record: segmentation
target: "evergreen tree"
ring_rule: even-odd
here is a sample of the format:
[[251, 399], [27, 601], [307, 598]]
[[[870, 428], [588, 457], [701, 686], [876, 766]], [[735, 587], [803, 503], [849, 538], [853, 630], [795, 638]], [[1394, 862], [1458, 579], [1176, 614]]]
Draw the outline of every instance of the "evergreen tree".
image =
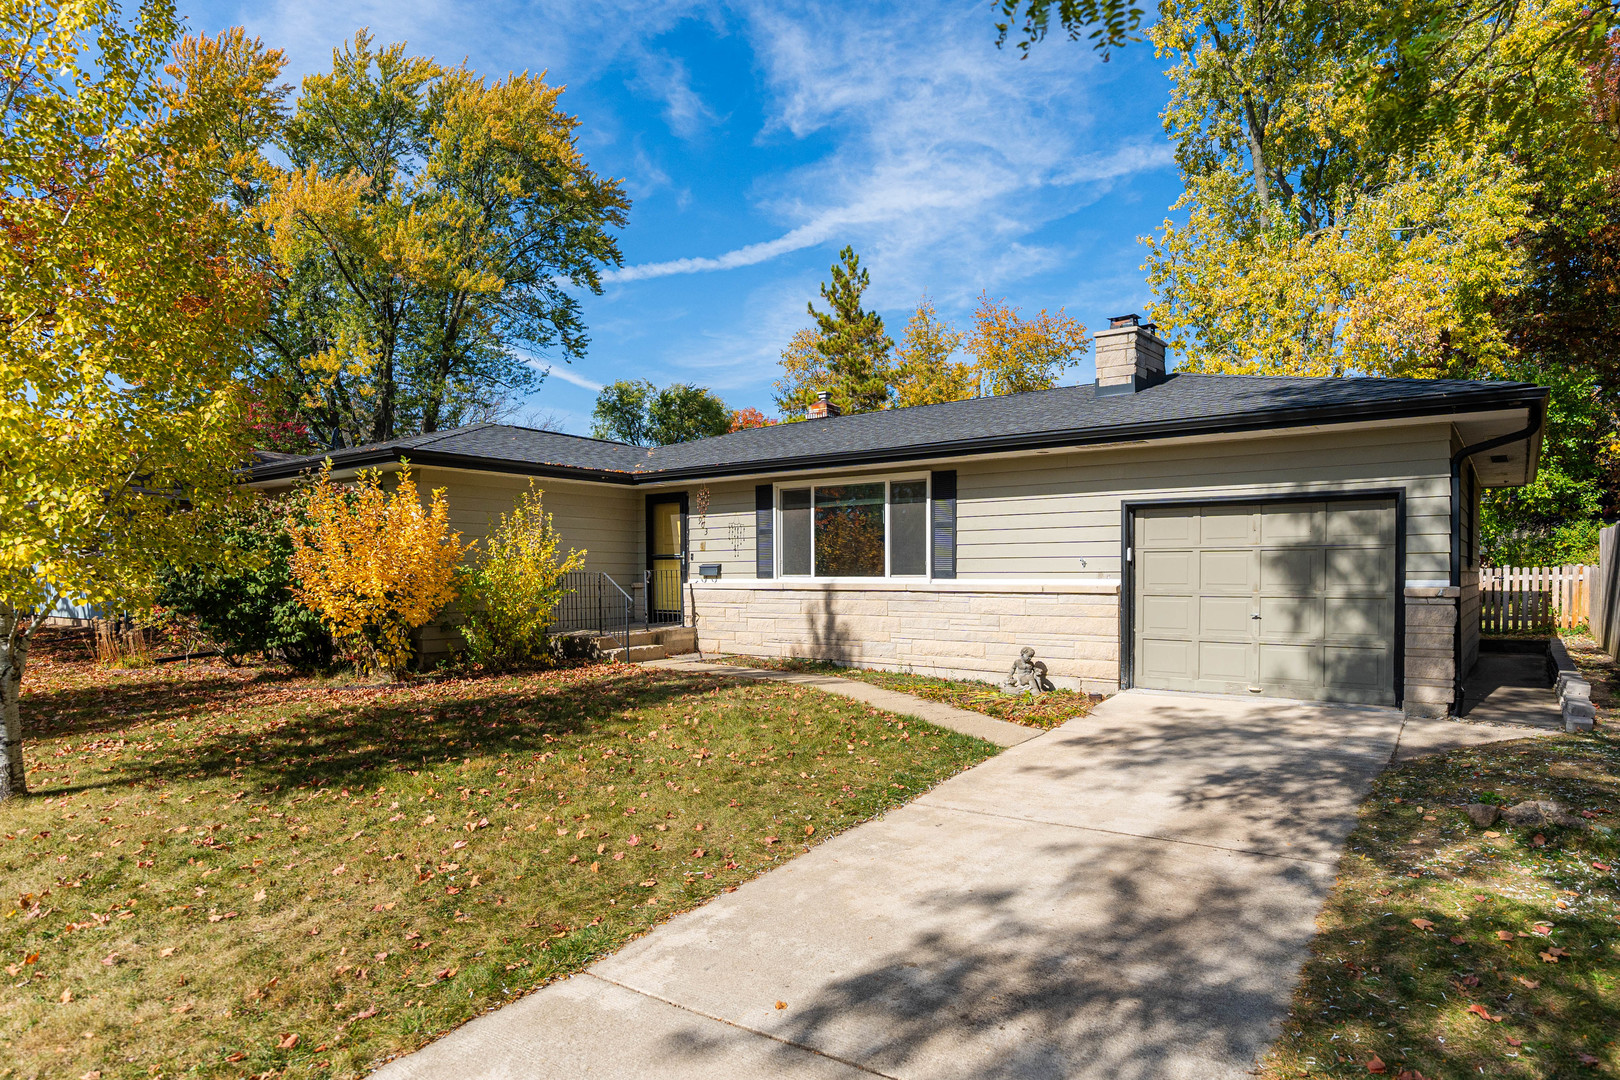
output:
[[878, 313], [862, 308], [863, 295], [869, 284], [869, 274], [859, 266], [859, 259], [851, 247], [845, 245], [831, 269], [831, 282], [822, 284], [819, 292], [831, 309], [826, 313], [818, 312], [813, 302], [807, 305], [809, 314], [815, 319], [819, 336], [815, 347], [824, 359], [832, 402], [846, 413], [873, 411], [887, 407], [890, 402], [889, 355], [893, 347]]

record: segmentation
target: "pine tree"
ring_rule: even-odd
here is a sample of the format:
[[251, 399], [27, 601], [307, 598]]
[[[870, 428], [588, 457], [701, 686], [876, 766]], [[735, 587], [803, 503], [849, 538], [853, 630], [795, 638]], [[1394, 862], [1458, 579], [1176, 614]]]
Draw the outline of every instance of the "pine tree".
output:
[[859, 259], [851, 247], [845, 245], [831, 269], [831, 282], [820, 285], [820, 294], [832, 309], [827, 313], [817, 312], [813, 302], [807, 305], [809, 313], [816, 321], [819, 337], [815, 347], [824, 359], [832, 401], [845, 413], [872, 411], [884, 408], [890, 403], [889, 356], [894, 344], [885, 332], [882, 319], [876, 312], [863, 309], [861, 300], [870, 280], [867, 272], [859, 267]]

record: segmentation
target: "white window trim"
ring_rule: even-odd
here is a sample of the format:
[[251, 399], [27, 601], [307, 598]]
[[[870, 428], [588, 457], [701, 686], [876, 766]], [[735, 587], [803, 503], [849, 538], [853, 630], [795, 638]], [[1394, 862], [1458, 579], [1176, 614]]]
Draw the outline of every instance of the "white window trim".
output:
[[[773, 527], [777, 552], [773, 569], [773, 580], [838, 584], [881, 581], [924, 583], [933, 581], [933, 499], [931, 474], [927, 471], [915, 471], [806, 479], [773, 483]], [[824, 577], [815, 575], [814, 488], [873, 483], [883, 483], [884, 565], [884, 574], [880, 576], [844, 577]], [[924, 572], [919, 575], [895, 575], [891, 573], [890, 543], [892, 536], [890, 517], [892, 483], [921, 480], [925, 486]], [[810, 575], [787, 575], [783, 571], [785, 549], [781, 492], [785, 489], [799, 490], [811, 488]]]

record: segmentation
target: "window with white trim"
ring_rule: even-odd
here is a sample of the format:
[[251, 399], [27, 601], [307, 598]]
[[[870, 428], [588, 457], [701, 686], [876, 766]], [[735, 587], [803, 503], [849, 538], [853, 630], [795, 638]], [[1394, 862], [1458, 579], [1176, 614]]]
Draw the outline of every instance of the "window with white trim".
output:
[[873, 479], [867, 478], [799, 485], [782, 485], [777, 488], [777, 532], [780, 555], [778, 577], [842, 578], [927, 577], [929, 561], [929, 482], [926, 476]]

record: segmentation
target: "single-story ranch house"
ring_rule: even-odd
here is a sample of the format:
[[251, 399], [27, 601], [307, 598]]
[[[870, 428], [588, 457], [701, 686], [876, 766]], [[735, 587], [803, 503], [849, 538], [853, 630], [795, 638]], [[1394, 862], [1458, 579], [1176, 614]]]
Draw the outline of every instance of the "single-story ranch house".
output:
[[[1003, 678], [1022, 646], [1032, 646], [1057, 684], [1097, 691], [1134, 687], [1396, 706], [1418, 715], [1442, 715], [1460, 703], [1462, 678], [1477, 660], [1479, 629], [1477, 516], [1482, 489], [1526, 485], [1536, 473], [1547, 391], [1528, 383], [1165, 374], [1165, 344], [1131, 315], [1096, 335], [1098, 380], [1093, 384], [842, 417], [823, 403], [808, 420], [652, 449], [500, 424], [480, 424], [331, 453], [336, 476], [410, 461], [425, 486], [445, 488], [455, 526], [474, 538], [537, 476], [565, 543], [588, 550], [587, 565], [639, 594], [646, 613], [677, 612], [706, 652], [816, 657], [869, 666], [990, 679]], [[320, 455], [262, 462], [251, 473], [252, 486], [272, 491], [319, 465]], [[429, 647], [449, 647], [445, 631]]]

